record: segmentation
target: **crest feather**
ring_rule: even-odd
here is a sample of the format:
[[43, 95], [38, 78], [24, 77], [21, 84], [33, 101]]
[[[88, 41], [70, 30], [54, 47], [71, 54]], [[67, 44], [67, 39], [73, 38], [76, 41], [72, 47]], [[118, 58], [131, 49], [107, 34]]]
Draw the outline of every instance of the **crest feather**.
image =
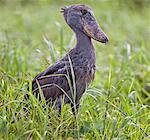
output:
[[60, 11], [61, 13], [65, 13], [67, 11], [68, 7], [67, 6], [63, 6], [65, 7], [62, 7]]

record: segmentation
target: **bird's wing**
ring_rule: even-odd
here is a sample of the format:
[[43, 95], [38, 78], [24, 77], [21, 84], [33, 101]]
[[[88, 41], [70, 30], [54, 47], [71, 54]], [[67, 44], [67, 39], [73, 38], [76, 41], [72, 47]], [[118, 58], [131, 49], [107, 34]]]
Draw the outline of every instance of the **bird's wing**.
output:
[[65, 94], [70, 90], [71, 86], [69, 84], [68, 78], [67, 78], [70, 74], [71, 73], [70, 66], [67, 61], [59, 61], [54, 65], [50, 67], [46, 70], [35, 77], [32, 82], [32, 88], [33, 92], [39, 93], [39, 89], [41, 88], [45, 98], [48, 100], [50, 97], [53, 100], [55, 100], [59, 95], [64, 94]]
[[56, 64], [51, 66], [44, 71], [37, 75], [33, 80], [34, 81], [40, 77], [52, 74], [58, 71], [58, 69], [60, 69], [65, 66], [63, 65], [66, 64], [61, 62], [63, 61], [58, 61]]
[[70, 53], [72, 53], [74, 49], [70, 50], [71, 51], [67, 54], [66, 54], [64, 58], [57, 62], [55, 62], [57, 63], [53, 65], [48, 68], [44, 71], [37, 75], [33, 80], [33, 82], [38, 78], [43, 76], [50, 75], [57, 72], [58, 71], [63, 68], [64, 68], [65, 65], [68, 65], [69, 62], [68, 57], [71, 57], [69, 56], [73, 54]]

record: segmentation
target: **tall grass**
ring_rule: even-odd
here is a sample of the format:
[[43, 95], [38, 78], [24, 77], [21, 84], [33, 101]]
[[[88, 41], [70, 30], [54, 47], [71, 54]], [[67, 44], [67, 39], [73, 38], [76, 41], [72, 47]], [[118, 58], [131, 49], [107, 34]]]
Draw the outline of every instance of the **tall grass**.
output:
[[[94, 45], [96, 49], [97, 59], [97, 67], [95, 79], [81, 99], [80, 108], [75, 120], [69, 105], [63, 105], [60, 116], [55, 108], [52, 104], [46, 105], [45, 100], [38, 101], [32, 94], [31, 90], [27, 91], [27, 84], [31, 82], [33, 77], [38, 73], [45, 69], [59, 59], [71, 48], [75, 46], [75, 38], [72, 32], [66, 25], [62, 16], [59, 12], [60, 7], [74, 3], [75, 1], [62, 1], [58, 2], [50, 1], [40, 1], [36, 2], [32, 0], [28, 2], [15, 1], [1, 2], [0, 23], [0, 139], [59, 139], [87, 139], [91, 140], [96, 139], [134, 139], [149, 139], [150, 131], [150, 127], [149, 123], [150, 117], [149, 108], [150, 96], [150, 65], [149, 44], [150, 30], [149, 26], [150, 22], [149, 5], [149, 1], [110, 1], [76, 1], [77, 3], [85, 3], [91, 6], [99, 23], [110, 39], [110, 43], [106, 46], [98, 43], [94, 41]], [[23, 101], [24, 96], [27, 92], [32, 97], [28, 101]], [[27, 112], [23, 110], [26, 108]]]

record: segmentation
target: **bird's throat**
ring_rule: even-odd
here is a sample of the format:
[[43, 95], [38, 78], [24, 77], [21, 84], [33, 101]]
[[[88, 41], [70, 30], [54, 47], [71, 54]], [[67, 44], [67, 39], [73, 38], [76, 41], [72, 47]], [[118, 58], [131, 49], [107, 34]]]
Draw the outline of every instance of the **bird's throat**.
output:
[[92, 49], [93, 48], [93, 44], [92, 43], [91, 38], [81, 31], [79, 30], [75, 30], [76, 38], [77, 42], [76, 47], [82, 49], [87, 49], [85, 50]]

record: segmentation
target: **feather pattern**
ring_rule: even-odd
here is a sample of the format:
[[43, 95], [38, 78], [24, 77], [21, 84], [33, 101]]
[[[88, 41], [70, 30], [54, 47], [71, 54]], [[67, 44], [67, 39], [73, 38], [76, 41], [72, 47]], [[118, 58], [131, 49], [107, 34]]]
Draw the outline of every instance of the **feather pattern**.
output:
[[33, 93], [36, 93], [36, 96], [38, 97], [39, 94], [41, 90], [48, 104], [50, 100], [51, 100], [53, 104], [56, 100], [56, 106], [59, 112], [61, 108], [62, 97], [64, 97], [64, 103], [71, 103], [72, 111], [76, 116], [76, 113], [75, 113], [79, 106], [79, 102], [82, 95], [85, 92], [86, 88], [91, 82], [94, 78], [95, 72], [95, 63], [96, 59], [95, 54], [95, 50], [92, 43], [91, 38], [92, 38], [100, 42], [104, 43], [108, 42], [108, 39], [104, 32], [100, 29], [92, 13], [90, 8], [84, 5], [71, 5], [73, 6], [68, 6], [61, 9], [62, 14], [63, 13], [65, 20], [72, 30], [75, 32], [77, 41], [76, 47], [70, 50], [62, 59], [58, 61], [53, 65], [48, 68], [44, 71], [39, 74], [33, 79], [32, 84], [32, 89]]

